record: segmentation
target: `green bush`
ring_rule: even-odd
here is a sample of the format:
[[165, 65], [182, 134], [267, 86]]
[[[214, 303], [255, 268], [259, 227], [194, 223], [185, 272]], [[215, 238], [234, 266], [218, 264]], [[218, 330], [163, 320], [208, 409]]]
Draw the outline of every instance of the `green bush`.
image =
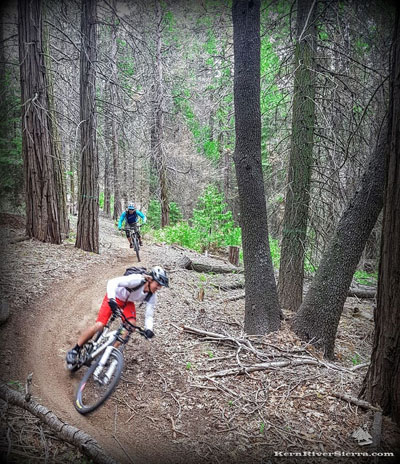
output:
[[[227, 245], [226, 237], [229, 237], [229, 240], [237, 240], [239, 236], [238, 232], [233, 229], [235, 229], [231, 211], [227, 210], [227, 206], [223, 201], [223, 195], [219, 193], [215, 186], [208, 186], [203, 196], [199, 198], [198, 207], [193, 212], [193, 220], [192, 218], [193, 227], [198, 231], [200, 238], [200, 242], [202, 249], [216, 248]], [[229, 243], [232, 245], [235, 243]]]

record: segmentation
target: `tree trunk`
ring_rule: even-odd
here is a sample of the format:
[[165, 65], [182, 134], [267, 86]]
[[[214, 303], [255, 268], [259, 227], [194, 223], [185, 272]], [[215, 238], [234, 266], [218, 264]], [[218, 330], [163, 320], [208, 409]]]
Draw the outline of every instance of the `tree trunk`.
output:
[[315, 0], [297, 0], [297, 40], [295, 52], [295, 69], [291, 145], [288, 175], [288, 188], [286, 196], [282, 235], [281, 254], [278, 287], [281, 307], [295, 311], [298, 309], [302, 301], [304, 273], [304, 262], [310, 193], [311, 168], [313, 157], [313, 139], [315, 115], [315, 106], [314, 102], [315, 90], [314, 67], [313, 63], [316, 37], [315, 18], [316, 4]]
[[97, 59], [96, 42], [96, 13], [97, 9], [96, 0], [82, 0], [81, 31], [80, 80], [80, 109], [81, 161], [77, 234], [75, 246], [86, 251], [99, 253], [99, 228], [98, 215], [99, 211], [98, 166], [98, 158], [96, 140], [96, 119], [95, 96], [96, 85], [95, 72], [95, 64]]
[[260, 0], [234, 0], [232, 10], [234, 37], [234, 98], [236, 143], [234, 156], [240, 203], [246, 298], [245, 303], [245, 331], [249, 334], [262, 334], [280, 329], [280, 311], [268, 239], [267, 214], [261, 160], [261, 123], [260, 100]]
[[20, 0], [18, 4], [19, 23], [18, 27], [19, 39], [20, 73], [22, 108], [22, 149], [24, 169], [26, 204], [26, 231], [28, 236], [46, 242], [61, 244], [61, 215], [59, 209], [56, 168], [55, 163], [56, 156], [53, 142], [50, 132], [48, 89], [42, 38], [42, 0]]
[[161, 211], [161, 227], [169, 225], [169, 206], [168, 193], [167, 176], [165, 155], [163, 149], [164, 116], [163, 111], [163, 99], [164, 101], [163, 84], [162, 53], [162, 13], [160, 0], [156, 0], [156, 19], [157, 23], [156, 42], [157, 49], [156, 54], [155, 102], [155, 126], [154, 130], [155, 144], [155, 164], [159, 180]]
[[44, 41], [46, 70], [48, 83], [49, 118], [49, 129], [50, 135], [54, 149], [54, 165], [56, 185], [58, 207], [60, 219], [60, 225], [62, 238], [68, 237], [69, 233], [69, 222], [66, 195], [66, 178], [65, 174], [66, 168], [61, 153], [61, 146], [57, 122], [57, 114], [54, 99], [54, 87], [51, 69], [51, 59], [49, 42], [50, 40], [48, 28], [46, 31]]
[[115, 0], [113, 2], [113, 13], [111, 33], [111, 65], [112, 73], [111, 71], [110, 92], [111, 120], [112, 151], [114, 184], [114, 202], [113, 219], [118, 220], [122, 212], [121, 196], [120, 177], [119, 173], [120, 169], [118, 132], [116, 115], [117, 93], [118, 70], [117, 69], [117, 31], [115, 13]]
[[382, 239], [381, 240], [381, 259], [379, 269], [377, 303], [374, 313], [375, 327], [374, 342], [369, 369], [364, 380], [362, 392], [369, 402], [380, 405], [384, 414], [389, 416], [400, 426], [400, 290], [400, 144], [400, 9], [397, 5], [396, 21], [392, 61], [389, 124], [389, 150], [385, 186]]
[[368, 238], [382, 208], [385, 166], [385, 160], [388, 148], [387, 139], [387, 123], [385, 118], [385, 127], [382, 131], [377, 146], [372, 154], [368, 165], [362, 179], [360, 188], [356, 193], [341, 218], [328, 247], [321, 260], [319, 267], [304, 301], [292, 322], [293, 329], [303, 340], [310, 340], [324, 351], [325, 358], [333, 358], [336, 334], [344, 303], [355, 271]]
[[103, 210], [105, 214], [109, 217], [111, 216], [111, 212], [110, 199], [111, 195], [110, 182], [111, 181], [110, 176], [110, 157], [108, 152], [107, 149], [105, 154], [104, 169], [104, 203]]

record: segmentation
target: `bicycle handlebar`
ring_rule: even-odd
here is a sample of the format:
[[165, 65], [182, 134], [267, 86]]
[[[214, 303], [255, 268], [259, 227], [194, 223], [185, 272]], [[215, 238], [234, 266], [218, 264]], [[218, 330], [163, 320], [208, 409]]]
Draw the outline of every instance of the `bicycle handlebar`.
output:
[[145, 330], [139, 326], [137, 326], [131, 323], [128, 319], [123, 313], [120, 307], [117, 312], [112, 313], [116, 316], [119, 316], [122, 320], [125, 325], [126, 323], [129, 327], [138, 331], [140, 335], [144, 336], [147, 340], [148, 338], [145, 333]]
[[121, 228], [121, 230], [127, 231], [128, 230], [130, 231], [136, 229], [134, 228], [139, 228], [143, 226], [145, 224], [137, 224], [137, 222], [134, 226], [130, 227]]

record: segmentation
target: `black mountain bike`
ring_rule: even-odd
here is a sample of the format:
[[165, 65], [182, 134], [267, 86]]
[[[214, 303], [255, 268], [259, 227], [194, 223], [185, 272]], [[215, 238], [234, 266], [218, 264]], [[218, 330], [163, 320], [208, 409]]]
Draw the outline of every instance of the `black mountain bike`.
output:
[[136, 224], [133, 226], [128, 228], [122, 229], [126, 232], [128, 239], [130, 236], [132, 245], [137, 257], [137, 258], [140, 263], [140, 252], [139, 254], [140, 247], [139, 236], [138, 234], [140, 230], [140, 224]]
[[[104, 403], [112, 393], [120, 380], [124, 364], [123, 351], [132, 334], [135, 330], [141, 335], [147, 338], [143, 329], [130, 323], [119, 309], [118, 313], [113, 314], [104, 329], [96, 335], [95, 339], [86, 343], [82, 348], [80, 352], [78, 362], [71, 370], [76, 371], [83, 366], [88, 366], [88, 369], [80, 382], [75, 397], [75, 407], [79, 413], [84, 414], [92, 412]], [[118, 316], [121, 320], [119, 327], [114, 330], [110, 330], [111, 325]]]

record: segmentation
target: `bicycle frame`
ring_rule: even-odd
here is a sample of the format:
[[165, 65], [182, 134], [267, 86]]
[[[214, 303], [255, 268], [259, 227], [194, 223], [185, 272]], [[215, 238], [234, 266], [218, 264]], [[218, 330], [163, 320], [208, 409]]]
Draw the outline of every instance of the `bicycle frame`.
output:
[[[101, 371], [101, 369], [106, 363], [114, 346], [113, 346], [117, 341], [121, 343], [122, 347], [128, 342], [131, 335], [134, 330], [138, 330], [140, 334], [145, 336], [144, 331], [141, 327], [131, 324], [125, 317], [121, 311], [118, 314], [112, 315], [106, 326], [105, 326], [103, 330], [98, 336], [97, 340], [89, 342], [91, 349], [87, 356], [83, 359], [79, 368], [84, 365], [90, 365], [91, 363], [99, 354], [104, 353], [95, 372], [95, 377], [97, 377]], [[120, 326], [116, 329], [109, 331], [110, 326], [117, 316], [121, 318]], [[125, 329], [128, 333], [122, 339], [121, 334]]]
[[[82, 350], [82, 356], [75, 370], [78, 369], [84, 365], [88, 365], [88, 370], [84, 373], [78, 386], [75, 397], [75, 407], [79, 413], [86, 414], [96, 409], [106, 401], [116, 387], [120, 379], [124, 365], [123, 350], [135, 330], [147, 339], [145, 330], [129, 322], [120, 308], [113, 314], [101, 333], [99, 333], [95, 339], [85, 344], [85, 350]], [[110, 330], [111, 323], [118, 317], [122, 318], [119, 327], [114, 330]]]

